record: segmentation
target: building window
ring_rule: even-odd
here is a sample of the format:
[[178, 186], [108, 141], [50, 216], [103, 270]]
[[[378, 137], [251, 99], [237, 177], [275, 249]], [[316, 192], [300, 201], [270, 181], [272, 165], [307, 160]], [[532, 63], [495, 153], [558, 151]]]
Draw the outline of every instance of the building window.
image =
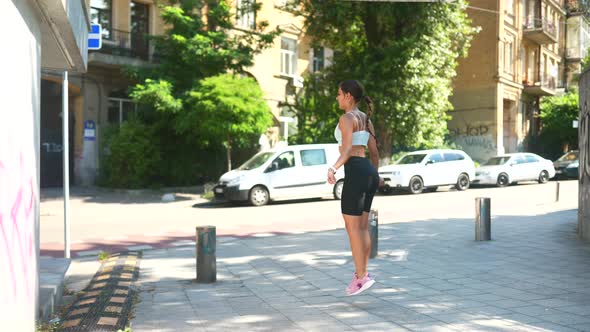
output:
[[506, 13], [511, 16], [514, 16], [514, 0], [505, 0], [505, 6], [506, 4], [505, 13]]
[[90, 19], [92, 24], [100, 24], [102, 29], [102, 38], [108, 40], [112, 38], [111, 32], [112, 28], [112, 19], [111, 0], [90, 0]]
[[251, 29], [255, 29], [255, 17], [256, 13], [255, 6], [255, 0], [236, 0], [237, 18], [237, 25], [243, 28]]
[[138, 2], [132, 1], [130, 2], [131, 16], [131, 23], [130, 27], [131, 37], [130, 35], [131, 43], [131, 48], [134, 54], [135, 55], [143, 59], [147, 59], [149, 52], [149, 45], [148, 36], [150, 32], [149, 29], [149, 5]]
[[514, 65], [514, 38], [510, 36], [506, 38], [504, 45], [504, 71], [507, 73], [511, 74], [515, 71], [513, 71]]
[[107, 120], [109, 124], [115, 124], [119, 125], [123, 122], [128, 120], [130, 115], [136, 111], [137, 106], [131, 99], [110, 97], [108, 100], [108, 118]]
[[520, 74], [523, 82], [526, 76], [526, 49], [525, 47], [521, 45], [520, 49], [519, 58]]
[[322, 47], [318, 47], [313, 49], [313, 69], [312, 67], [313, 72], [317, 72], [322, 70], [324, 68], [325, 64], [324, 62], [325, 56], [324, 48]]
[[297, 54], [297, 41], [291, 38], [281, 37], [281, 74], [288, 76], [294, 76], [296, 72]]

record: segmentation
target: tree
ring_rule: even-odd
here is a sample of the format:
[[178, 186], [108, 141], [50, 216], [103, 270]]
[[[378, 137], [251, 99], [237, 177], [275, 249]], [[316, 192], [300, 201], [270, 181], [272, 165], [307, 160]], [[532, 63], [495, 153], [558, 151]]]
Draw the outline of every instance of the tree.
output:
[[578, 130], [572, 126], [573, 121], [578, 119], [579, 115], [579, 95], [577, 91], [571, 91], [566, 94], [560, 96], [546, 97], [542, 98], [540, 106], [542, 124], [539, 136], [541, 141], [544, 142], [545, 154], [549, 158], [554, 159], [563, 153], [566, 147], [570, 149], [578, 147]]
[[180, 132], [187, 135], [198, 132], [209, 131], [222, 141], [227, 150], [228, 171], [231, 170], [231, 152], [232, 144], [242, 146], [248, 142], [248, 138], [256, 137], [273, 124], [271, 111], [263, 97], [263, 93], [260, 87], [254, 79], [247, 77], [239, 77], [229, 74], [224, 74], [207, 78], [202, 80], [199, 87], [191, 91], [187, 100], [191, 108], [181, 113], [177, 122], [177, 127]]
[[311, 137], [316, 142], [333, 141], [332, 133], [340, 114], [334, 101], [338, 82], [347, 79], [357, 79], [363, 83], [367, 92], [376, 102], [374, 114], [372, 118], [376, 128], [381, 154], [388, 159], [391, 155], [393, 145], [400, 147], [432, 147], [442, 145], [447, 131], [446, 127], [447, 112], [453, 108], [448, 99], [452, 92], [451, 81], [456, 74], [458, 56], [466, 56], [473, 34], [477, 32], [476, 28], [471, 27], [465, 11], [466, 5], [464, 1], [428, 3], [403, 3], [349, 2], [334, 0], [305, 0], [289, 7], [294, 13], [305, 17], [305, 30], [316, 46], [326, 46], [335, 50], [331, 65], [321, 72], [307, 76], [301, 93], [292, 107], [296, 110], [298, 119], [298, 133], [294, 140], [298, 142], [309, 142]]
[[[223, 144], [227, 149], [228, 164], [231, 165], [230, 144], [234, 142], [239, 146], [244, 146], [246, 138], [256, 139], [270, 124], [271, 114], [269, 108], [262, 105], [263, 100], [256, 81], [223, 74], [245, 75], [247, 66], [253, 66], [253, 57], [271, 44], [279, 30], [268, 31], [268, 22], [261, 21], [251, 30], [244, 30], [234, 27], [235, 16], [231, 12], [228, 0], [170, 0], [167, 5], [161, 6], [161, 16], [167, 27], [163, 35], [150, 37], [155, 43], [158, 65], [147, 68], [133, 68], [128, 71], [130, 76], [140, 82], [132, 88], [130, 96], [142, 106], [139, 118], [154, 128], [154, 135], [162, 148], [163, 172], [177, 168], [181, 162], [194, 170], [193, 162], [205, 163], [210, 159], [185, 160], [199, 150], [211, 150]], [[238, 9], [238, 15], [246, 11], [258, 11], [262, 5], [243, 0], [244, 7]], [[240, 96], [246, 99], [240, 104], [235, 100]], [[231, 97], [232, 88], [237, 93], [235, 98]]]

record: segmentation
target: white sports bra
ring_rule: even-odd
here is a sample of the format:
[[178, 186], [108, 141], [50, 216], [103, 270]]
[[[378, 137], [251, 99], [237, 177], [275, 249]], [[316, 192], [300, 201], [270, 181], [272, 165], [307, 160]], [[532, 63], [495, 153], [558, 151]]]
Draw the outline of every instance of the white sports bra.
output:
[[[370, 136], [370, 134], [367, 130], [363, 129], [364, 130], [359, 130], [352, 133], [352, 146], [358, 145], [367, 147]], [[335, 129], [334, 134], [335, 138], [340, 146], [342, 146], [342, 133], [338, 125], [337, 125]], [[363, 123], [361, 117], [355, 111], [361, 112], [357, 109], [352, 111], [354, 116], [357, 118], [359, 124]]]

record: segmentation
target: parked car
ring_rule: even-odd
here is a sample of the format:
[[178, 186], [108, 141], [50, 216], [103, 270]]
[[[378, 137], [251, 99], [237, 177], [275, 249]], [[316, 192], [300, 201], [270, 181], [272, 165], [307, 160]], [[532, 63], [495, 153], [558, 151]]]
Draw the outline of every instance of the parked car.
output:
[[334, 164], [339, 156], [338, 144], [314, 144], [312, 145], [300, 145], [286, 146], [264, 151], [258, 153], [238, 168], [222, 175], [213, 190], [216, 198], [223, 199], [233, 202], [248, 201], [255, 206], [261, 206], [267, 204], [270, 200], [286, 198], [321, 197], [332, 195], [339, 200], [341, 196], [344, 173], [344, 168], [339, 169], [336, 175], [337, 183], [333, 185], [327, 182], [327, 173], [328, 167]]
[[476, 175], [473, 184], [494, 184], [500, 187], [521, 181], [529, 181], [534, 180], [540, 183], [546, 183], [551, 178], [555, 176], [555, 172], [552, 162], [537, 155], [532, 153], [513, 153], [509, 154], [499, 155], [490, 159], [476, 170]]
[[469, 188], [471, 179], [475, 177], [475, 167], [471, 158], [464, 151], [444, 149], [445, 150], [424, 150], [412, 152], [405, 155], [392, 165], [384, 166], [379, 168], [379, 174], [384, 180], [385, 192], [394, 188], [401, 188], [409, 190], [412, 194], [418, 194], [425, 190], [434, 191], [440, 186], [445, 185], [453, 185], [459, 190], [465, 190]]
[[565, 154], [555, 161], [553, 164], [556, 173], [556, 177], [561, 178], [561, 177], [568, 178], [578, 178], [579, 158], [579, 151], [571, 151]]

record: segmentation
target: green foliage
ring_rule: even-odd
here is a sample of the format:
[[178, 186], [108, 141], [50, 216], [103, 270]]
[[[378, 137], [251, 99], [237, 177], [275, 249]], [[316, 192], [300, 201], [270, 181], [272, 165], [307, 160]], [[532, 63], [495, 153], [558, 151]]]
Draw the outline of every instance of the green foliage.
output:
[[213, 139], [210, 140], [223, 142], [230, 147], [232, 142], [241, 147], [247, 145], [253, 135], [257, 137], [272, 125], [272, 116], [270, 108], [264, 99], [263, 93], [259, 86], [254, 79], [247, 77], [240, 77], [229, 74], [224, 74], [203, 79], [198, 87], [189, 92], [186, 101], [188, 107], [177, 117], [176, 127], [179, 133], [189, 135], [196, 133], [208, 132]]
[[103, 145], [107, 151], [103, 153], [101, 160], [101, 182], [106, 185], [119, 188], [138, 188], [148, 186], [151, 180], [157, 172], [157, 167], [160, 161], [160, 150], [151, 128], [134, 119], [123, 123], [119, 128], [110, 128], [107, 132], [103, 141]]
[[554, 160], [559, 157], [563, 153], [566, 146], [572, 149], [578, 147], [578, 130], [572, 126], [573, 121], [578, 119], [579, 115], [579, 95], [576, 90], [560, 96], [548, 97], [542, 98], [540, 106], [540, 117], [542, 121], [542, 126], [538, 136], [533, 136], [528, 138], [527, 143], [531, 150], [540, 154], [549, 159]]
[[353, 2], [334, 0], [305, 0], [301, 6], [290, 8], [293, 12], [304, 17], [307, 32], [317, 45], [324, 45], [336, 50], [331, 65], [320, 73], [307, 76], [303, 92], [292, 107], [297, 110], [299, 132], [294, 141], [301, 143], [333, 141], [332, 134], [340, 113], [334, 100], [339, 82], [346, 79], [357, 79], [363, 83], [368, 94], [376, 103], [373, 119], [379, 139], [381, 154], [390, 157], [392, 145], [414, 147], [432, 147], [443, 144], [446, 132], [447, 111], [453, 109], [448, 99], [452, 92], [451, 80], [455, 76], [458, 56], [465, 56], [476, 28], [471, 27], [465, 11], [466, 1], [427, 3]]
[[[160, 36], [152, 36], [159, 65], [142, 68], [126, 68], [127, 75], [138, 83], [131, 90], [130, 95], [139, 106], [136, 126], [141, 126], [143, 132], [137, 137], [131, 137], [127, 127], [115, 132], [106, 141], [110, 154], [104, 157], [102, 182], [110, 186], [125, 187], [137, 187], [156, 184], [165, 185], [191, 185], [211, 180], [223, 172], [227, 148], [238, 161], [242, 161], [244, 152], [251, 152], [259, 137], [272, 123], [272, 115], [255, 80], [240, 77], [253, 62], [253, 57], [271, 44], [280, 31], [276, 30], [269, 31], [267, 22], [259, 21], [253, 30], [237, 30], [233, 25], [236, 16], [230, 12], [230, 2], [218, 0], [171, 0], [161, 3], [161, 16], [166, 25], [166, 32]], [[254, 10], [260, 9], [261, 4], [256, 4]]]
[[109, 257], [110, 254], [108, 252], [104, 251], [100, 251], [98, 255], [99, 262], [100, 260], [101, 262], [105, 260]]

